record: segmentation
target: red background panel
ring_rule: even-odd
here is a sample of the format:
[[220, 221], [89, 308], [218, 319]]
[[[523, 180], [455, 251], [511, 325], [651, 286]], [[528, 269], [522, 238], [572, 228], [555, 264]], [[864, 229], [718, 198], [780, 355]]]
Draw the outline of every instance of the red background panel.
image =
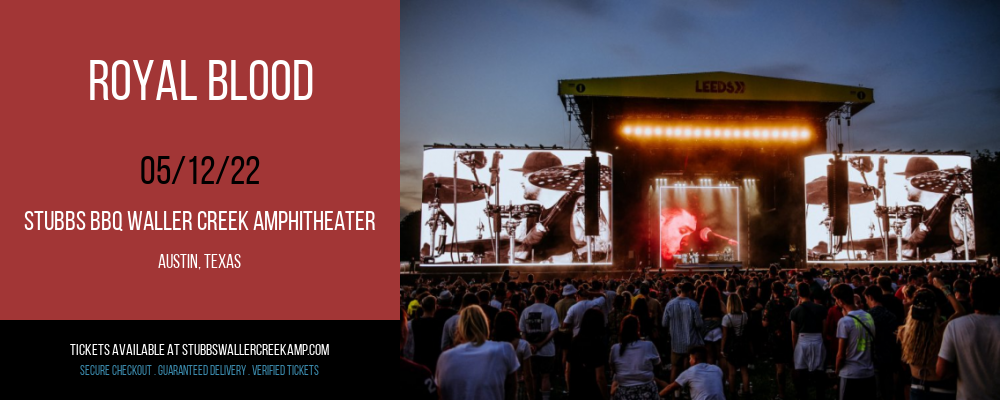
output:
[[[0, 319], [264, 319], [389, 318], [396, 312], [384, 287], [396, 281], [395, 251], [398, 238], [395, 140], [398, 134], [399, 6], [394, 2], [212, 2], [4, 3], [0, 16], [3, 43], [1, 129], [3, 194], [0, 198]], [[88, 211], [95, 210], [118, 211], [227, 210], [251, 211], [246, 224], [253, 226], [252, 212], [280, 210], [362, 210], [375, 212], [375, 231], [129, 231], [125, 222], [124, 231], [25, 231], [25, 211]], [[313, 94], [310, 100], [208, 101], [208, 61], [237, 60], [237, 91], [248, 96], [249, 64], [255, 60], [309, 60], [313, 67]], [[169, 156], [172, 171], [183, 156], [214, 156], [213, 180], [226, 156], [257, 156], [262, 162], [253, 177], [260, 185], [226, 184], [238, 168], [228, 164], [220, 185], [191, 184], [191, 164], [186, 162], [175, 185], [143, 184], [140, 179], [140, 160], [146, 156]], [[128, 100], [89, 100], [89, 62], [93, 60], [154, 62], [147, 85], [147, 101], [140, 100], [140, 86], [133, 66]], [[241, 269], [157, 269], [159, 253], [241, 253]], [[187, 60], [187, 90], [197, 101], [154, 100], [164, 59], [171, 59], [176, 87], [180, 85], [180, 60]]]

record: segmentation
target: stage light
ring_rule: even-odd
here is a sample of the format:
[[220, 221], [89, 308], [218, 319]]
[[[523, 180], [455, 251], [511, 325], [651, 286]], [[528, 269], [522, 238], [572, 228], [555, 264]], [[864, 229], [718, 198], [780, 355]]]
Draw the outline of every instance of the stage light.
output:
[[662, 128], [658, 127], [654, 129], [654, 131], [655, 135], [659, 137], [660, 136], [662, 135]]
[[623, 130], [623, 133], [627, 135], [630, 135], [632, 132], [632, 128], [629, 126], [625, 126]]
[[721, 134], [721, 130], [717, 128], [713, 130], [713, 135], [715, 138], [719, 138]]
[[667, 128], [666, 131], [666, 135], [669, 136], [674, 136], [674, 129], [672, 128]]
[[731, 137], [731, 130], [729, 129], [725, 129], [723, 132], [725, 138], [727, 138], [727, 139]]
[[684, 128], [683, 132], [685, 137], [690, 137], [692, 133], [690, 128]]
[[751, 133], [749, 130], [744, 129], [743, 131], [742, 129], [742, 137], [745, 138], [749, 138]]
[[788, 130], [782, 130], [781, 132], [781, 136], [783, 139], [787, 139], [789, 137], [789, 133]]

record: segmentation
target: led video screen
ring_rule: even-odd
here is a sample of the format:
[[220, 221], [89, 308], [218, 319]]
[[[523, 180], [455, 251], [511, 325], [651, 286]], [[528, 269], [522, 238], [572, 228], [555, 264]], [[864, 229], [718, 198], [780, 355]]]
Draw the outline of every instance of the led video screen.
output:
[[848, 161], [846, 235], [840, 237], [832, 235], [833, 227], [828, 205], [827, 167], [835, 156], [828, 154], [806, 157], [805, 162], [806, 231], [807, 261], [825, 261], [862, 262], [927, 260], [931, 261], [970, 260], [975, 258], [974, 220], [972, 190], [971, 161], [969, 156], [939, 155], [844, 154], [843, 159]]
[[718, 262], [738, 263], [740, 259], [740, 199], [738, 187], [691, 187], [679, 186], [661, 186], [658, 191], [660, 267], [665, 269]]
[[600, 168], [599, 235], [589, 236], [585, 235], [584, 160], [591, 152], [578, 150], [472, 149], [429, 149], [424, 151], [424, 171], [421, 222], [421, 256], [424, 267], [438, 266], [536, 264], [609, 264], [612, 256], [611, 219], [611, 158], [608, 153], [597, 152]]

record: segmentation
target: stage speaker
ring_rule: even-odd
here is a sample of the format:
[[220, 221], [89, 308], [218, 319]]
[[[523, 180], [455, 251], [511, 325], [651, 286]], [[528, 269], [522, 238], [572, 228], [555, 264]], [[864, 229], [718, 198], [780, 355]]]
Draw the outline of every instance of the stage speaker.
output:
[[834, 191], [835, 169], [832, 163], [829, 165], [827, 165], [827, 176], [826, 174], [828, 180], [827, 185], [827, 206], [828, 217], [833, 218], [835, 214], [834, 203]]
[[600, 164], [598, 158], [593, 156], [585, 158], [585, 170], [584, 183], [585, 191], [584, 195], [585, 199], [584, 211], [585, 215], [585, 234], [589, 236], [599, 236], [599, 230], [600, 183]]
[[833, 187], [834, 199], [833, 203], [835, 212], [833, 221], [834, 223], [833, 234], [837, 236], [842, 236], [847, 234], [849, 212], [848, 183], [849, 181], [848, 176], [847, 161], [837, 159], [834, 163], [835, 178]]

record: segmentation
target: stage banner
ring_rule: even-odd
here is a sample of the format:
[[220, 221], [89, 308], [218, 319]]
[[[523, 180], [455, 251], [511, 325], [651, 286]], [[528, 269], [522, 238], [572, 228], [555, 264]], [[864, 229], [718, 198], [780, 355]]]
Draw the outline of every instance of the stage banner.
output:
[[[0, 30], [4, 39], [2, 115], [0, 166], [5, 173], [0, 228], [4, 252], [0, 265], [0, 319], [7, 332], [18, 331], [15, 355], [51, 361], [30, 373], [23, 368], [5, 376], [8, 385], [18, 385], [21, 374], [41, 377], [54, 387], [68, 377], [117, 386], [129, 374], [149, 376], [156, 387], [172, 387], [187, 375], [204, 375], [201, 381], [214, 387], [227, 375], [241, 375], [240, 384], [254, 385], [265, 382], [252, 376], [294, 376], [294, 386], [332, 383], [335, 367], [329, 354], [337, 350], [337, 330], [330, 320], [391, 318], [394, 308], [373, 283], [395, 281], [395, 270], [375, 267], [396, 262], [386, 248], [398, 241], [399, 231], [394, 219], [396, 159], [385, 144], [394, 142], [398, 132], [399, 48], [399, 4], [390, 2], [108, 2], [6, 2], [0, 9]], [[147, 368], [113, 369], [122, 364], [153, 365]], [[167, 364], [205, 367], [157, 369]], [[24, 360], [5, 356], [7, 367]]]

